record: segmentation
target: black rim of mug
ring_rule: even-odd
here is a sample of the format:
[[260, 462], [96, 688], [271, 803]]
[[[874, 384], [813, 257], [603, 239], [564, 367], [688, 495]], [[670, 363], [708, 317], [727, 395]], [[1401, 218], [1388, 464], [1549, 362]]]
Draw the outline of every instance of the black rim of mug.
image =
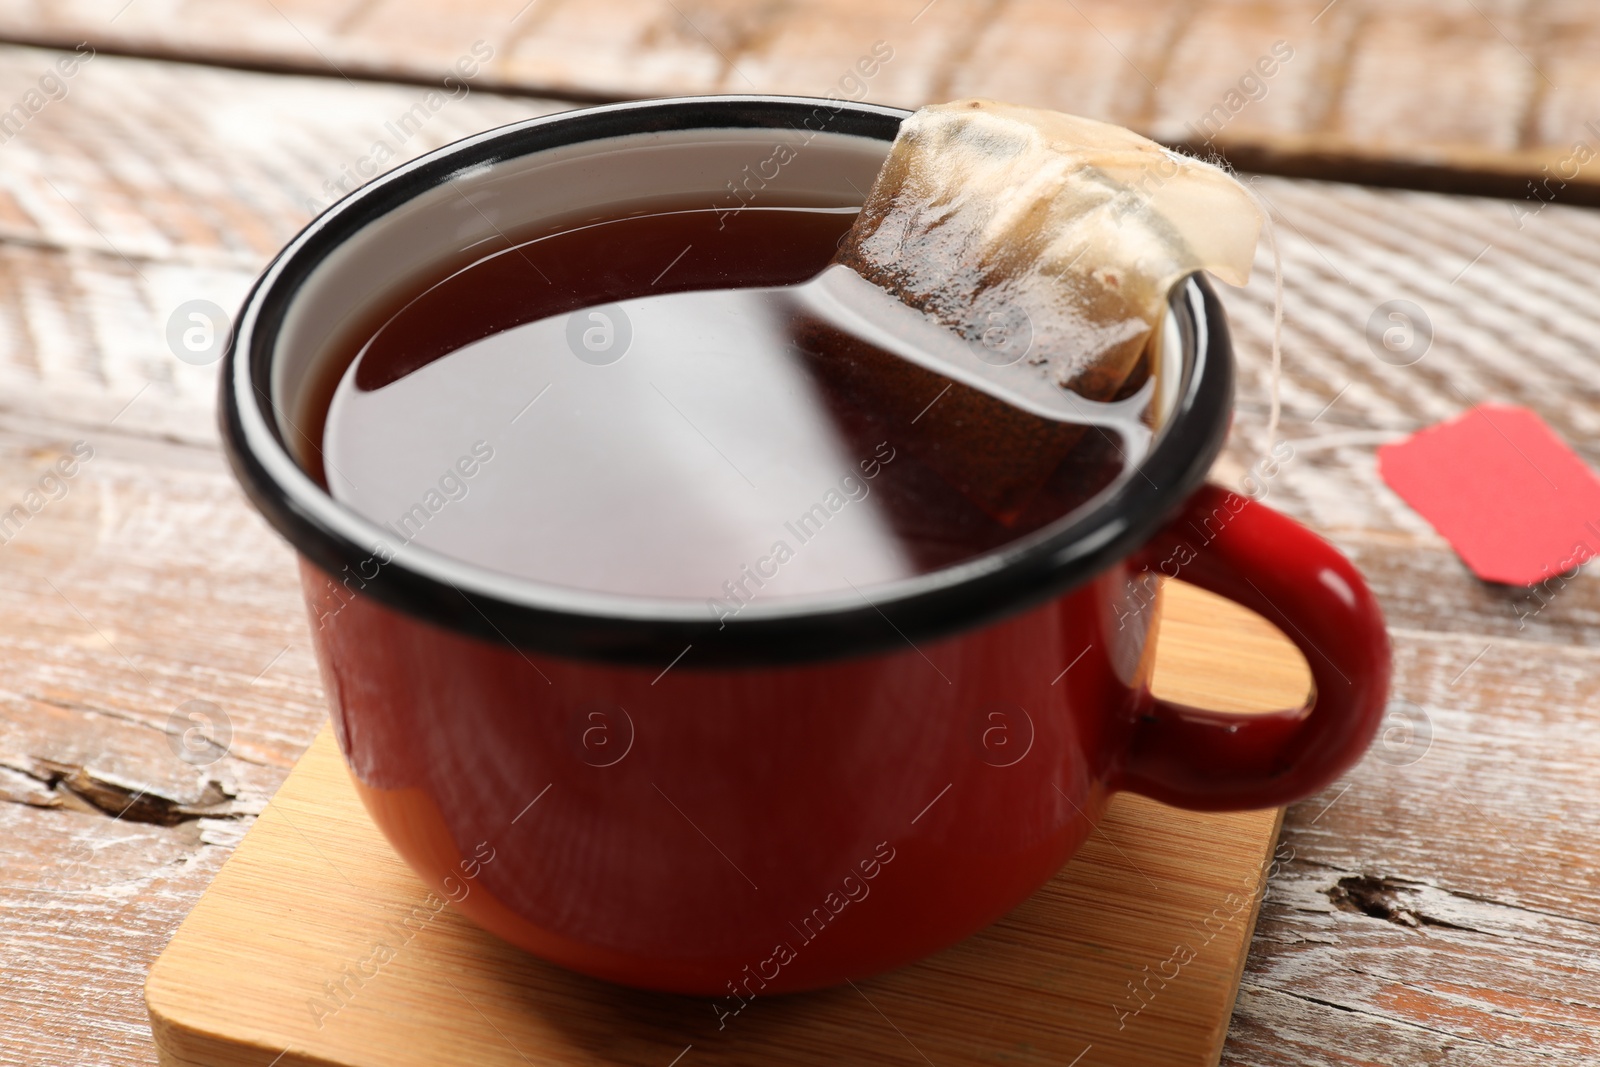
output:
[[908, 111], [831, 99], [742, 95], [651, 100], [580, 109], [520, 122], [460, 140], [401, 166], [353, 192], [316, 218], [273, 260], [245, 298], [221, 367], [219, 417], [225, 452], [250, 501], [305, 558], [336, 580], [421, 620], [525, 651], [659, 669], [778, 665], [919, 648], [923, 643], [984, 625], [1070, 591], [1138, 549], [1204, 480], [1226, 437], [1234, 393], [1231, 342], [1222, 307], [1208, 281], [1197, 273], [1173, 290], [1171, 301], [1184, 351], [1182, 377], [1169, 421], [1143, 464], [1101, 496], [1099, 503], [973, 560], [857, 593], [756, 602], [720, 625], [706, 604], [601, 594], [514, 578], [412, 545], [389, 546], [380, 527], [338, 504], [292, 458], [272, 408], [272, 358], [284, 316], [313, 269], [342, 242], [406, 202], [468, 170], [566, 145], [648, 132], [705, 129], [797, 130], [820, 114], [824, 131], [891, 141]]

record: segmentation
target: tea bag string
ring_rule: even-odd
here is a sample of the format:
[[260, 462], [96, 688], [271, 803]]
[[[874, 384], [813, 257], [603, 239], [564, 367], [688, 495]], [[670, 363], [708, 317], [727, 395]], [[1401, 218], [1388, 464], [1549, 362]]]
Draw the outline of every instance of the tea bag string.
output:
[[[1281, 412], [1282, 342], [1284, 314], [1284, 284], [1281, 255], [1276, 230], [1276, 224], [1269, 210], [1264, 215], [1266, 233], [1273, 259], [1274, 293], [1273, 333], [1272, 337], [1270, 381], [1270, 410], [1267, 431], [1266, 449], [1270, 455], [1275, 444], [1279, 428]], [[1251, 184], [1250, 193], [1266, 208], [1264, 200]]]
[[1273, 211], [1270, 204], [1256, 186], [1258, 178], [1253, 176], [1247, 181], [1241, 181], [1235, 169], [1226, 159], [1214, 153], [1212, 157], [1200, 161], [1224, 172], [1238, 184], [1256, 204], [1271, 253], [1274, 285], [1273, 314], [1269, 380], [1269, 414], [1262, 458], [1271, 457], [1277, 438], [1281, 421], [1282, 346], [1285, 299], [1282, 259]]
[[1281, 410], [1282, 343], [1285, 295], [1281, 253], [1276, 230], [1276, 225], [1270, 205], [1256, 187], [1256, 177], [1245, 183], [1241, 183], [1258, 206], [1263, 220], [1263, 225], [1272, 257], [1274, 286], [1273, 315], [1269, 385], [1270, 404], [1264, 455], [1270, 456], [1276, 441], [1280, 424]]

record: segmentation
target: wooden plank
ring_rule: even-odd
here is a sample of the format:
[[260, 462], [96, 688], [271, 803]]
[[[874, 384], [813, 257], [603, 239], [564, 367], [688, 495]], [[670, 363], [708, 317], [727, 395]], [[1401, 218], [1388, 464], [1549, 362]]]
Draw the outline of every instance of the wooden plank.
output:
[[[1125, 795], [1114, 800], [1098, 833], [1044, 890], [994, 927], [920, 964], [846, 988], [757, 1002], [720, 1024], [706, 999], [631, 993], [579, 978], [494, 942], [451, 911], [430, 915], [421, 933], [399, 942], [381, 921], [406, 914], [426, 894], [370, 822], [326, 729], [152, 968], [146, 995], [164, 1063], [254, 1064], [264, 1061], [393, 1067], [461, 1058], [486, 1066], [534, 1061], [597, 1067], [668, 1059], [691, 1048], [700, 1064], [967, 1063], [1020, 1054], [1026, 1062], [1165, 1067], [1216, 1064], [1254, 917], [1255, 900], [1272, 861], [1280, 812], [1191, 814]], [[1310, 675], [1294, 647], [1256, 616], [1175, 582], [1167, 586], [1157, 672], [1163, 693], [1244, 710], [1287, 706], [1304, 696]], [[367, 960], [378, 942], [391, 950], [377, 973], [320, 1015], [306, 1010], [340, 960]]]
[[1490, 646], [1506, 652], [1526, 641], [1593, 648], [1600, 647], [1600, 591], [1591, 568], [1567, 580], [1558, 575], [1530, 589], [1487, 584], [1474, 578], [1457, 556], [1442, 543], [1430, 546], [1403, 544], [1382, 536], [1334, 535], [1340, 547], [1359, 567], [1388, 608], [1389, 626], [1422, 633], [1439, 628], [1441, 618], [1476, 642], [1472, 655]]
[[1343, 74], [1341, 62], [1350, 45], [1349, 14], [1336, 7], [1323, 16], [1326, 26], [1312, 24], [1321, 6], [1312, 2], [1270, 5], [1218, 4], [1192, 5], [1180, 32], [1173, 34], [1164, 65], [1152, 78], [1157, 82], [1151, 127], [1154, 134], [1166, 140], [1200, 146], [1219, 140], [1224, 145], [1245, 141], [1271, 142], [1274, 137], [1292, 138], [1327, 126], [1329, 106], [1339, 99]]
[[[1583, 0], [1341, 0], [1081, 1], [1065, 5], [1041, 0], [818, 0], [750, 5], [731, 0], [542, 0], [528, 4], [483, 0], [347, 0], [333, 4], [245, 0], [225, 7], [193, 0], [157, 4], [122, 0], [0, 0], [0, 40], [68, 46], [85, 41], [102, 50], [437, 84], [476, 47], [492, 56], [478, 77], [480, 85], [592, 99], [711, 92], [825, 93], [830, 91], [908, 106], [969, 94], [1059, 108], [1133, 126], [1169, 141], [1220, 150], [1242, 165], [1288, 173], [1486, 191], [1521, 198], [1550, 165], [1568, 184], [1538, 195], [1594, 203], [1600, 196], [1598, 155], [1572, 159], [1576, 141], [1599, 153], [1600, 83], [1589, 60], [1600, 34], [1600, 18]], [[869, 79], [844, 80], [879, 41], [895, 58]]]
[[[95, 453], [69, 483], [68, 495], [49, 504], [4, 546], [0, 598], [7, 624], [0, 628], [5, 684], [0, 700], [0, 801], [0, 858], [0, 1045], [8, 1062], [145, 1064], [153, 1052], [134, 1011], [145, 969], [324, 716], [285, 548], [245, 507], [214, 453], [127, 435], [5, 416], [0, 420], [0, 492], [9, 507], [77, 439], [92, 440]], [[232, 731], [231, 750], [213, 763], [192, 765], [179, 756], [193, 703]]]
[[[1485, 153], [1510, 153], [1522, 146], [1523, 118], [1531, 112], [1543, 76], [1529, 57], [1504, 37], [1492, 18], [1463, 19], [1462, 12], [1438, 8], [1418, 10], [1401, 7], [1367, 12], [1348, 58], [1348, 86], [1332, 119], [1335, 135], [1381, 150], [1414, 139], [1430, 145], [1458, 145]], [[1396, 78], [1396, 70], [1472, 71], [1472, 77]], [[1522, 19], [1517, 19], [1511, 31], [1523, 37]]]
[[1044, 106], [1127, 124], [1145, 124], [1153, 117], [1151, 95], [1162, 81], [1163, 60], [1186, 25], [1186, 14], [1171, 5], [1128, 5], [1109, 0], [1078, 3], [1075, 8], [1042, 0], [1012, 0], [984, 22], [981, 35], [955, 65], [949, 76], [949, 97], [982, 96]]
[[[1519, 219], [1504, 202], [1263, 179], [1256, 184], [1273, 209], [1289, 289], [1285, 305], [1282, 435], [1295, 449], [1286, 474], [1267, 481], [1270, 503], [1324, 531], [1357, 531], [1439, 546], [1436, 534], [1376, 478], [1375, 446], [1488, 401], [1532, 406], [1592, 465], [1600, 466], [1600, 384], [1593, 373], [1595, 314], [1586, 279], [1599, 268], [1600, 213], [1557, 205]], [[1271, 308], [1270, 257], [1263, 249], [1251, 287], [1225, 292], [1240, 361], [1240, 423], [1218, 477], [1234, 481], [1267, 450], [1263, 433], [1270, 385]], [[1418, 308], [1418, 347], [1409, 355], [1388, 354], [1380, 333], [1394, 324], [1379, 311], [1397, 300]]]
[[1600, 1052], [1600, 958], [1593, 947], [1600, 916], [1600, 876], [1588, 858], [1596, 844], [1590, 782], [1600, 751], [1600, 655], [1594, 650], [1508, 641], [1472, 666], [1477, 637], [1397, 634], [1397, 694], [1418, 704], [1431, 738], [1369, 759], [1326, 796], [1291, 809], [1282, 844], [1295, 855], [1270, 888], [1224, 1062], [1284, 1062], [1309, 1065], [1450, 1062], [1522, 1065], [1591, 1062]]
[[[180, 263], [186, 268], [254, 271], [322, 208], [366, 178], [469, 133], [563, 108], [554, 102], [496, 96], [459, 85], [451, 96], [418, 86], [333, 82], [318, 77], [252, 76], [231, 71], [102, 56], [81, 62], [62, 83], [66, 96], [46, 104], [0, 146], [6, 166], [0, 173], [0, 240], [85, 250], [140, 265], [149, 260]], [[0, 69], [0, 101], [22, 99], [56, 71], [61, 52], [3, 47]], [[398, 119], [414, 120], [397, 135]]]
[[[60, 495], [0, 547], [0, 665], [0, 1028], [0, 1061], [26, 1063], [147, 1064], [155, 1057], [139, 995], [148, 966], [326, 717], [289, 550], [247, 506], [215, 449], [215, 369], [177, 361], [164, 339], [168, 315], [190, 298], [233, 307], [265, 260], [311, 216], [310, 201], [420, 96], [416, 86], [342, 85], [332, 102], [321, 79], [261, 76], [100, 56], [75, 72], [67, 98], [53, 102], [0, 150], [0, 503], [8, 510], [81, 440], [94, 450]], [[553, 106], [474, 93], [441, 109], [390, 164], [464, 134]], [[232, 730], [228, 751], [210, 764], [182, 759], [190, 702]], [[20, 96], [59, 56], [34, 49], [0, 48], [0, 100]]]
[[[314, 77], [268, 76], [101, 56], [75, 69], [65, 98], [49, 103], [0, 152], [0, 407], [59, 419], [132, 428], [195, 442], [212, 442], [216, 366], [194, 366], [176, 359], [167, 339], [167, 320], [188, 300], [207, 300], [231, 313], [264, 263], [315, 214], [349, 188], [367, 160], [379, 172], [472, 132], [558, 109], [561, 104], [467, 92], [428, 111], [428, 90], [410, 86], [340, 83], [330, 100], [328, 82]], [[0, 47], [0, 100], [20, 97], [54, 66], [60, 53]], [[403, 139], [393, 128], [421, 103], [425, 120]]]

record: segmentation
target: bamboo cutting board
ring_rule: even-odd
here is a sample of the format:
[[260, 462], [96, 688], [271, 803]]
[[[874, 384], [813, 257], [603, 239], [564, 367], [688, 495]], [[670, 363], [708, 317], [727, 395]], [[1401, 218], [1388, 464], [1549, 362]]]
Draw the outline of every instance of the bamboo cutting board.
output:
[[[1281, 811], [1197, 815], [1121, 794], [1079, 854], [1039, 893], [994, 927], [917, 965], [839, 989], [755, 1001], [720, 1030], [708, 999], [630, 991], [562, 971], [484, 934], [428, 893], [366, 818], [328, 730], [324, 729], [155, 963], [145, 993], [162, 1064], [168, 1067], [402, 1067], [458, 1063], [502, 1067], [531, 1064], [578, 1067], [843, 1064], [1035, 1064], [1056, 1067], [1184, 1067], [1217, 1063], [1274, 847]], [[1265, 621], [1181, 583], [1168, 583], [1155, 682], [1163, 696], [1230, 710], [1264, 710], [1299, 702], [1310, 677], [1299, 654]]]

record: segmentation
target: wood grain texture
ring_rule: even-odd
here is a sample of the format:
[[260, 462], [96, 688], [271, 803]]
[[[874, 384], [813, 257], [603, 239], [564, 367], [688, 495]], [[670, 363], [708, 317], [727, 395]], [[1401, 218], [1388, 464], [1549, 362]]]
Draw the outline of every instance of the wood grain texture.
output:
[[[175, 359], [166, 334], [167, 319], [188, 300], [208, 300], [231, 313], [264, 263], [316, 213], [358, 182], [364, 163], [376, 173], [473, 132], [559, 109], [561, 104], [463, 91], [426, 111], [428, 90], [408, 86], [330, 83], [321, 78], [259, 75], [102, 56], [83, 63], [65, 83], [66, 97], [50, 102], [0, 149], [0, 408], [97, 425], [109, 422], [190, 442], [214, 442], [215, 366], [192, 366]], [[55, 69], [58, 52], [0, 47], [0, 100], [20, 98]], [[391, 127], [421, 103], [425, 120], [403, 139]]]
[[[0, 551], [0, 973], [0, 1064], [144, 1064], [155, 1058], [139, 994], [149, 964], [326, 717], [289, 550], [245, 504], [215, 447], [215, 368], [179, 362], [166, 342], [166, 320], [183, 301], [207, 298], [231, 310], [272, 253], [308, 220], [342, 166], [368, 153], [387, 122], [417, 103], [416, 86], [330, 85], [321, 78], [270, 77], [101, 56], [75, 72], [67, 98], [52, 102], [0, 148], [0, 510], [10, 509], [79, 440], [95, 454]], [[443, 107], [389, 165], [448, 140], [556, 106], [473, 94]], [[220, 708], [234, 735], [226, 756], [200, 766], [181, 759], [186, 704], [199, 699]], [[59, 56], [41, 50], [0, 48], [0, 100], [21, 96]]]
[[[178, 363], [163, 338], [172, 309], [197, 296], [231, 307], [272, 252], [307, 219], [310, 201], [417, 99], [418, 87], [243, 73], [101, 56], [0, 152], [0, 501], [9, 506], [77, 439], [97, 449], [78, 479], [0, 551], [0, 1025], [0, 1064], [151, 1064], [155, 1056], [139, 993], [145, 970], [318, 727], [323, 715], [289, 553], [245, 505], [216, 454], [210, 409], [215, 370]], [[1396, 697], [1417, 706], [1431, 738], [1407, 747], [1399, 730], [1343, 783], [1289, 811], [1283, 840], [1296, 854], [1270, 889], [1222, 1062], [1232, 1065], [1542, 1064], [1577, 1060], [1592, 1031], [1596, 907], [1596, 678], [1600, 673], [1600, 596], [1593, 564], [1571, 584], [1542, 594], [1483, 585], [1375, 476], [1375, 443], [1463, 412], [1473, 401], [1524, 403], [1539, 412], [1593, 466], [1600, 466], [1600, 309], [1591, 296], [1600, 265], [1600, 214], [1558, 204], [1539, 212], [1498, 201], [1265, 178], [1259, 186], [1276, 210], [1288, 284], [1283, 431], [1296, 456], [1265, 483], [1268, 503], [1313, 526], [1358, 560], [1389, 614], [1397, 650]], [[1240, 377], [1235, 432], [1213, 477], [1236, 487], [1264, 452], [1271, 281], [1262, 272], [1248, 289], [1221, 291], [1234, 328]], [[235, 726], [231, 753], [204, 769], [175, 758], [166, 722], [189, 699], [217, 702]], [[1434, 325], [1428, 354], [1407, 368], [1381, 363], [1367, 339], [1372, 312], [1397, 298], [1418, 303]], [[475, 92], [438, 113], [439, 139], [560, 105]], [[57, 57], [34, 49], [0, 49], [0, 86], [17, 99]], [[215, 805], [219, 811], [168, 825], [133, 818]], [[164, 798], [114, 818], [115, 790]], [[1446, 933], [1424, 915], [1473, 929]]]
[[1325, 797], [1295, 808], [1287, 821], [1282, 845], [1296, 854], [1271, 887], [1245, 980], [1225, 1062], [1324, 1065], [1451, 1062], [1520, 1065], [1593, 1062], [1600, 1053], [1600, 962], [1594, 933], [1600, 920], [1600, 879], [1592, 861], [1592, 792], [1574, 784], [1591, 780], [1600, 752], [1600, 667], [1593, 647], [1561, 649], [1524, 642], [1500, 642], [1464, 676], [1480, 641], [1401, 632], [1397, 637], [1398, 692], [1422, 708], [1431, 737], [1381, 751]]
[[[1288, 278], [1284, 431], [1296, 454], [1267, 485], [1267, 502], [1318, 528], [1358, 563], [1385, 605], [1397, 651], [1391, 732], [1358, 769], [1324, 795], [1290, 809], [1281, 844], [1295, 854], [1270, 888], [1223, 1062], [1316, 1065], [1450, 1063], [1523, 1065], [1586, 1062], [1596, 1057], [1600, 964], [1594, 950], [1600, 886], [1591, 858], [1600, 842], [1589, 828], [1600, 739], [1595, 686], [1600, 676], [1600, 596], [1592, 565], [1574, 581], [1529, 591], [1479, 583], [1436, 534], [1376, 477], [1375, 445], [1485, 402], [1519, 403], [1537, 410], [1593, 466], [1600, 466], [1600, 366], [1595, 353], [1597, 318], [1587, 282], [1596, 269], [1594, 213], [1557, 207], [1527, 216], [1506, 203], [1299, 183], [1262, 182], [1278, 216]], [[1228, 303], [1242, 357], [1241, 421], [1218, 476], [1239, 479], [1261, 450], [1270, 316], [1268, 293], [1257, 284]], [[1392, 299], [1413, 301], [1431, 321], [1433, 341], [1409, 367], [1386, 364], [1368, 338], [1371, 314]]]
[[[590, 99], [715, 92], [840, 93], [909, 107], [966, 94], [989, 96], [1107, 119], [1263, 170], [1590, 202], [1600, 201], [1600, 76], [1591, 60], [1600, 44], [1600, 17], [1586, 0], [1378, 0], [937, 0], [767, 0], [535, 0], [344, 0], [322, 4], [301, 0], [166, 0], [56, 0], [0, 0], [0, 40], [68, 46], [84, 41], [111, 51], [319, 72], [336, 77], [395, 78], [438, 84], [477, 41], [494, 52], [481, 78], [485, 85]], [[868, 79], [857, 76], [856, 64], [880, 40], [894, 50], [894, 59]], [[1281, 41], [1291, 57], [1258, 68]], [[1559, 180], [1533, 189], [1551, 167]]]
[[[628, 992], [545, 965], [424, 902], [430, 895], [371, 824], [349, 780], [329, 730], [324, 730], [153, 966], [145, 992], [163, 1064], [397, 1067], [459, 1061], [487, 1066], [539, 1062], [588, 1067], [661, 1062], [691, 1050], [697, 1064], [975, 1063], [989, 1061], [1117, 1067], [1182, 1067], [1217, 1063], [1260, 892], [1273, 861], [1280, 812], [1190, 814], [1125, 794], [1116, 798], [1090, 841], [1047, 887], [994, 927], [922, 963], [836, 990], [756, 1001], [720, 1021], [709, 999]], [[1179, 583], [1166, 585], [1156, 685], [1173, 698], [1247, 711], [1290, 706], [1306, 693], [1310, 675], [1295, 648], [1255, 615]], [[346, 983], [338, 998], [323, 986]]]

